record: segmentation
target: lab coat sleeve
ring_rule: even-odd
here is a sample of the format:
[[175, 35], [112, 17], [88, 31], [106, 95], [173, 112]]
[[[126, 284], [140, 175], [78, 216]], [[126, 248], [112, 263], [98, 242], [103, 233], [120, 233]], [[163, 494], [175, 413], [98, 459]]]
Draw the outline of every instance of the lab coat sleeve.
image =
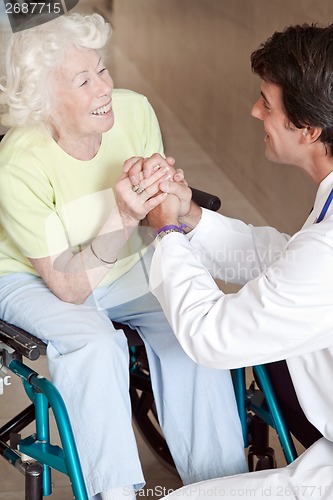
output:
[[209, 498], [268, 498], [272, 500], [279, 500], [285, 498], [292, 500], [331, 500], [333, 489], [333, 443], [322, 438], [311, 446], [302, 456], [286, 467], [242, 474], [209, 480], [189, 485], [168, 494], [165, 498], [169, 500], [183, 499], [198, 500], [205, 500]]
[[256, 277], [281, 255], [290, 237], [269, 226], [256, 227], [239, 220], [230, 218], [206, 209], [202, 209], [202, 217], [197, 227], [189, 236], [194, 253], [202, 261], [214, 278], [220, 279], [232, 283], [243, 284]]
[[218, 287], [207, 269], [192, 251], [191, 244], [184, 235], [173, 233], [165, 236], [157, 246], [153, 257], [150, 274], [150, 288], [159, 301], [174, 332], [183, 348], [193, 360], [208, 367], [224, 369], [248, 366], [285, 359], [328, 347], [332, 344], [333, 304], [333, 251], [332, 222], [326, 229], [321, 224], [300, 232], [291, 239], [282, 255], [266, 270], [243, 286], [237, 293], [225, 295]]

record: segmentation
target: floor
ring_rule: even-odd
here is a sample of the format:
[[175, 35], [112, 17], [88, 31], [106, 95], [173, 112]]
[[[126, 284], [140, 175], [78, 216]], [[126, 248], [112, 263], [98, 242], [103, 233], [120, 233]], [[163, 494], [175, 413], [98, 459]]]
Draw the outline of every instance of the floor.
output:
[[[125, 87], [144, 93], [152, 103], [159, 118], [165, 141], [166, 151], [177, 159], [177, 165], [184, 169], [190, 185], [218, 195], [222, 201], [223, 213], [259, 225], [265, 224], [265, 220], [247, 201], [238, 189], [230, 181], [182, 125], [177, 118], [165, 105], [143, 77], [137, 71], [134, 64], [125, 58], [120, 47], [111, 46], [111, 60], [110, 67], [117, 87]], [[169, 490], [173, 490], [181, 486], [178, 476], [159, 462], [137, 432], [138, 444], [147, 483], [146, 488], [138, 496], [149, 498], [153, 500], [164, 496]], [[0, 471], [0, 500], [24, 500], [24, 477], [6, 462], [1, 460]], [[0, 426], [29, 403], [18, 378], [12, 376], [12, 385], [5, 390], [5, 394], [0, 397]], [[60, 473], [53, 473], [53, 480], [54, 486], [52, 500], [65, 500], [73, 498], [68, 478]], [[82, 0], [79, 7], [88, 10], [92, 8], [103, 13], [107, 17], [111, 16], [101, 0], [95, 0], [93, 6], [90, 1]], [[41, 358], [31, 365], [34, 370], [47, 376], [48, 372], [45, 358]], [[285, 463], [273, 432], [272, 435], [272, 446], [276, 449], [278, 465], [282, 467]], [[227, 286], [224, 291], [229, 292], [235, 291], [233, 286]], [[57, 437], [55, 432], [54, 439], [57, 443]]]

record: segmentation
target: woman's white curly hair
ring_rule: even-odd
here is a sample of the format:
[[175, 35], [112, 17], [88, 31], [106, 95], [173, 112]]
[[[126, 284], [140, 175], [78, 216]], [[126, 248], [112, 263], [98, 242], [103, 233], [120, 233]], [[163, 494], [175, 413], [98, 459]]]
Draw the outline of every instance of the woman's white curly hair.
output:
[[111, 31], [110, 25], [99, 14], [83, 14], [74, 12], [63, 16], [34, 28], [19, 32], [12, 35], [7, 46], [3, 63], [4, 73], [0, 81], [0, 105], [4, 106], [5, 110], [1, 117], [1, 123], [6, 126], [41, 126], [48, 129], [52, 112], [52, 71], [61, 64], [68, 49], [73, 45], [79, 48], [96, 49], [101, 53], [109, 38]]

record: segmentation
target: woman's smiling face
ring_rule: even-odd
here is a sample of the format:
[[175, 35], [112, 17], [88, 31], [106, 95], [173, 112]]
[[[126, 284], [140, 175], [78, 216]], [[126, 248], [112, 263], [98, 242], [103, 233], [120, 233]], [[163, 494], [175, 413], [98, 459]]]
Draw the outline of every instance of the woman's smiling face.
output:
[[113, 82], [98, 52], [93, 49], [80, 49], [72, 46], [67, 52], [63, 64], [54, 71], [52, 87], [56, 104], [54, 108], [52, 124], [58, 136], [66, 136], [67, 140], [77, 140], [99, 135], [109, 130], [114, 125], [114, 116], [112, 108], [112, 98]]

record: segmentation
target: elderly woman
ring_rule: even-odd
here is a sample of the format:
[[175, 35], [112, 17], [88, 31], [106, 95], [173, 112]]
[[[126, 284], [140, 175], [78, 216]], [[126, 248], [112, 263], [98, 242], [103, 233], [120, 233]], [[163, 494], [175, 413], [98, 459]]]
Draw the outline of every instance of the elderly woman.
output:
[[[182, 480], [186, 484], [203, 479], [241, 472], [246, 469], [241, 434], [229, 372], [204, 368], [194, 364], [181, 349], [156, 300], [148, 291], [147, 279], [152, 251], [140, 235], [141, 220], [168, 195], [159, 193], [159, 182], [175, 175], [172, 158], [164, 158], [160, 131], [155, 114], [144, 96], [125, 90], [114, 90], [112, 80], [104, 63], [102, 50], [108, 40], [110, 28], [101, 16], [75, 13], [11, 36], [5, 57], [5, 76], [2, 80], [1, 101], [8, 106], [2, 122], [11, 127], [0, 146], [0, 317], [20, 326], [46, 342], [50, 375], [66, 402], [78, 448], [89, 496], [104, 499], [131, 498], [144, 482], [131, 422], [131, 409], [129, 396], [128, 349], [124, 333], [113, 328], [112, 320], [128, 324], [138, 330], [146, 345], [159, 420]], [[121, 172], [125, 161], [125, 171], [144, 158], [154, 173], [133, 189], [129, 177]]]

